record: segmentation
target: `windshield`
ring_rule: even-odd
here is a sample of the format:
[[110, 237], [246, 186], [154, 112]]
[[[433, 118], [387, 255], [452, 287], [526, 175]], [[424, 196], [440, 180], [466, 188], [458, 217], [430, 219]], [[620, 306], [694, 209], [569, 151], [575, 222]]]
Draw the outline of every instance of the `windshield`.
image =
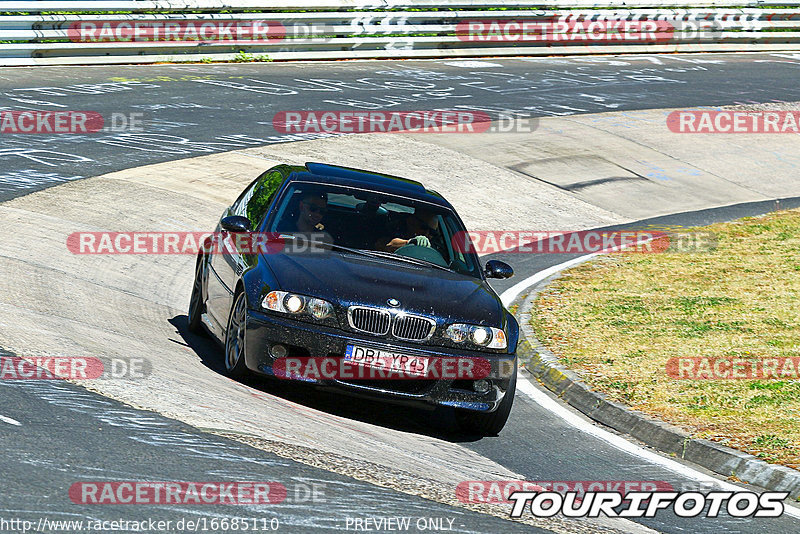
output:
[[326, 232], [338, 247], [374, 252], [382, 256], [419, 264], [442, 267], [464, 275], [480, 278], [479, 264], [476, 254], [463, 251], [463, 247], [454, 248], [453, 236], [462, 234], [465, 230], [452, 210], [421, 202], [377, 192], [357, 190], [316, 183], [298, 182], [288, 187], [280, 202], [275, 215], [267, 231], [285, 233], [303, 233]]

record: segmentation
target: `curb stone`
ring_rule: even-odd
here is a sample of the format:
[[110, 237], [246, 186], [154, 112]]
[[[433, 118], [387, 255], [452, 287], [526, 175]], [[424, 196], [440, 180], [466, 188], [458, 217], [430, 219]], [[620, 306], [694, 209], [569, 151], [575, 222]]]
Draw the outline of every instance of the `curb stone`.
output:
[[800, 499], [800, 471], [783, 466], [770, 464], [751, 455], [704, 439], [694, 438], [682, 429], [607, 399], [603, 393], [592, 391], [577, 374], [563, 366], [553, 352], [548, 349], [536, 338], [530, 325], [531, 312], [535, 298], [548, 284], [560, 275], [556, 274], [530, 287], [517, 301], [520, 305], [516, 314], [523, 337], [518, 348], [520, 363], [537, 381], [570, 405], [597, 422], [636, 439], [662, 452], [694, 463], [725, 477], [736, 476], [738, 480], [773, 491], [788, 491], [792, 500]]

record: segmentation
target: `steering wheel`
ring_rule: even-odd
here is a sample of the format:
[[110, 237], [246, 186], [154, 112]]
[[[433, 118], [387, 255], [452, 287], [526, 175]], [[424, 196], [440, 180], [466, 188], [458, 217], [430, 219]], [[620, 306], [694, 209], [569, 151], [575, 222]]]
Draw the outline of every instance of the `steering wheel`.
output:
[[449, 267], [447, 262], [441, 254], [433, 248], [429, 247], [412, 244], [407, 244], [397, 249], [394, 253], [403, 256], [422, 260], [444, 267]]

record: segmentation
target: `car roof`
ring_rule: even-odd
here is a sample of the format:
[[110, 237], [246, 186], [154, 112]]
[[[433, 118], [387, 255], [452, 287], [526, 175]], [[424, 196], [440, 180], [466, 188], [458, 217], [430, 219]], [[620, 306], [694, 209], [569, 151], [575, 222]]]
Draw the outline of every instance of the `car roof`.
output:
[[302, 167], [294, 167], [295, 171], [288, 176], [290, 181], [305, 181], [360, 188], [397, 195], [434, 204], [452, 209], [451, 205], [436, 191], [426, 189], [422, 183], [409, 179], [375, 172], [314, 162], [308, 162]]

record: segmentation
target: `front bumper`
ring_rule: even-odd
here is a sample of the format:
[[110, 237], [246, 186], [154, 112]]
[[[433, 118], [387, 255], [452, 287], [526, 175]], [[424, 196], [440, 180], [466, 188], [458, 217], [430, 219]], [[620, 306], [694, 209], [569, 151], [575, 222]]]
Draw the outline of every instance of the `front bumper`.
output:
[[424, 356], [430, 358], [478, 358], [489, 362], [491, 370], [485, 379], [491, 384], [487, 393], [479, 393], [472, 389], [474, 381], [448, 378], [417, 380], [381, 380], [337, 379], [327, 380], [307, 379], [302, 381], [312, 383], [321, 388], [337, 390], [365, 397], [376, 398], [395, 403], [417, 405], [441, 405], [482, 412], [493, 412], [503, 399], [509, 386], [510, 375], [515, 369], [516, 354], [500, 354], [463, 350], [446, 347], [402, 342], [289, 319], [248, 309], [245, 349], [246, 366], [252, 371], [274, 376], [273, 367], [274, 360], [269, 350], [273, 345], [279, 343], [289, 348], [288, 356], [303, 357], [327, 357], [342, 358], [348, 344], [357, 344], [390, 351], [397, 351], [412, 356]]

